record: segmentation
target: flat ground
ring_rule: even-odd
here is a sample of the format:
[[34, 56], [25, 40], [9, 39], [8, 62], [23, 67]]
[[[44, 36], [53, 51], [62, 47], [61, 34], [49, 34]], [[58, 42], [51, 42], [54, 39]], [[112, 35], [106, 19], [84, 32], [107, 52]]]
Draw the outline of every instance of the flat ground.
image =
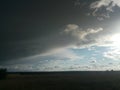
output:
[[110, 71], [106, 71], [108, 72], [60, 72], [42, 73], [21, 73], [23, 74], [17, 73], [10, 73], [8, 74], [6, 79], [2, 80], [0, 80], [0, 90], [120, 90], [120, 72]]

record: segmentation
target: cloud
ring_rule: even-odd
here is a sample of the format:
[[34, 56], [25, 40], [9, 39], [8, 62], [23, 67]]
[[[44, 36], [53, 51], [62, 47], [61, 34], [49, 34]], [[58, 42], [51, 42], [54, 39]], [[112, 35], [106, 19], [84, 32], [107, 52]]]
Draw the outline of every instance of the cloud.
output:
[[89, 49], [93, 46], [104, 47], [108, 47], [113, 46], [113, 41], [111, 41], [111, 37], [115, 35], [115, 34], [120, 32], [115, 31], [111, 31], [110, 29], [96, 28], [94, 29], [90, 28], [86, 29], [86, 30], [76, 26], [73, 26], [77, 28], [72, 29], [68, 29], [67, 27], [64, 31], [65, 34], [66, 32], [66, 34], [71, 36], [77, 39], [75, 39], [76, 41], [73, 46], [75, 48], [87, 48]]
[[97, 19], [103, 20], [105, 18], [109, 18], [109, 16], [110, 18], [109, 13], [114, 12], [114, 7], [116, 6], [120, 7], [120, 0], [98, 0], [94, 2], [90, 5], [90, 8], [94, 10], [92, 14], [94, 16], [100, 17]]
[[66, 35], [70, 34], [70, 35], [79, 39], [83, 40], [88, 36], [92, 34], [95, 34], [103, 30], [104, 29], [100, 28], [95, 29], [89, 28], [86, 30], [84, 30], [77, 25], [73, 24], [69, 24], [68, 26], [67, 24], [66, 30], [65, 28], [64, 33], [68, 34]]
[[98, 64], [96, 60], [93, 60], [88, 63], [81, 63], [80, 60], [65, 60], [57, 59], [53, 60], [51, 59], [50, 61], [50, 56], [48, 61], [47, 59], [40, 61], [42, 60], [40, 60], [34, 61], [36, 58], [33, 59], [34, 62], [35, 63], [30, 63], [30, 59], [29, 62], [25, 63], [22, 62], [9, 64], [3, 65], [0, 66], [2, 68], [7, 68], [9, 72], [10, 71], [14, 71], [12, 70], [17, 71], [67, 71], [76, 70], [74, 71], [79, 70], [80, 72], [80, 70], [84, 71], [85, 70], [89, 71], [88, 70], [111, 70], [115, 69], [117, 70], [119, 66], [119, 64], [118, 63], [114, 63], [110, 64], [109, 62], [105, 64], [105, 63], [103, 64], [99, 63]]
[[3, 46], [5, 50], [1, 50], [3, 51], [7, 51], [8, 52], [4, 52], [3, 57], [2, 55], [1, 60], [4, 59], [12, 59], [25, 57], [37, 55], [48, 53], [62, 49], [75, 47], [76, 46], [83, 47], [89, 45], [87, 44], [92, 44], [96, 42], [97, 34], [103, 30], [102, 28], [97, 28], [95, 29], [89, 28], [85, 30], [86, 29], [79, 28], [81, 27], [75, 24], [68, 24], [64, 30], [60, 32], [49, 36], [45, 36], [37, 39], [28, 40], [16, 42], [10, 42], [6, 43], [7, 47]]
[[73, 24], [69, 24], [69, 26], [68, 24], [66, 28], [63, 32], [64, 34], [73, 38], [75, 38], [73, 40], [77, 41], [72, 45], [77, 46], [83, 47], [87, 45], [88, 45], [92, 44], [91, 45], [96, 42], [96, 38], [98, 38], [97, 35], [98, 37], [98, 33], [99, 33], [104, 30], [102, 28], [98, 28], [94, 29], [90, 28], [86, 29], [86, 30], [81, 28], [77, 25]]
[[114, 49], [116, 50], [111, 50], [107, 52], [104, 52], [104, 57], [112, 60], [119, 60], [120, 58], [120, 50]]
[[100, 27], [98, 28], [90, 28], [84, 29], [79, 26], [80, 25], [72, 24], [68, 24], [61, 32], [39, 38], [35, 39], [22, 41], [18, 42], [10, 42], [5, 44], [9, 46], [7, 47], [5, 47], [6, 50], [1, 50], [4, 51], [8, 51], [4, 53], [1, 58], [1, 60], [10, 59], [17, 59], [32, 56], [38, 55], [45, 56], [53, 55], [54, 52], [54, 56], [56, 52], [63, 56], [63, 54], [58, 53], [61, 52], [66, 52], [67, 54], [63, 53], [70, 58], [70, 56], [76, 58], [78, 57], [67, 49], [72, 48], [89, 48], [93, 46], [106, 46], [110, 44], [109, 39], [110, 35], [114, 33], [111, 33], [111, 34], [106, 30], [102, 30], [104, 29]]

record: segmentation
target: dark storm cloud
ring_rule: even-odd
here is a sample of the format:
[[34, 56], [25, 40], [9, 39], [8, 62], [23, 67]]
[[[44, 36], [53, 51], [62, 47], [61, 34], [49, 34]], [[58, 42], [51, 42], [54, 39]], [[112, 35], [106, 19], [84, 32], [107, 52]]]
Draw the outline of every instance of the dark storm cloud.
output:
[[[27, 39], [35, 38], [43, 36], [47, 34], [50, 34], [54, 32], [57, 32], [59, 26], [60, 28], [61, 24], [63, 24], [67, 23], [70, 18], [68, 14], [72, 14], [70, 11], [72, 6], [68, 6], [70, 5], [69, 2], [61, 1], [62, 2], [53, 0], [50, 1], [48, 0], [42, 0], [38, 2], [32, 1], [30, 0], [29, 2], [25, 1], [7, 1], [2, 3], [2, 8], [3, 8], [1, 12], [2, 22], [1, 32], [0, 34], [1, 38], [0, 39], [4, 41], [15, 41]], [[66, 6], [67, 4], [67, 8]]]
[[[1, 41], [0, 48], [0, 59], [3, 60], [7, 59], [8, 60], [13, 58], [27, 56], [39, 53], [41, 53], [48, 50], [48, 46], [50, 48], [61, 46], [59, 42], [63, 41], [62, 42], [70, 44], [68, 43], [70, 40], [70, 38], [69, 37], [67, 41], [65, 41], [59, 37], [57, 37], [57, 33], [61, 32], [61, 28], [63, 32], [63, 27], [71, 22], [74, 23], [79, 23], [78, 17], [82, 18], [84, 18], [79, 16], [84, 13], [80, 13], [80, 9], [79, 8], [75, 8], [74, 5], [75, 1], [73, 0], [48, 0], [40, 0], [39, 2], [32, 0], [27, 1], [22, 0], [18, 1], [14, 0], [11, 1], [9, 0], [5, 1], [2, 1], [1, 4], [1, 12], [0, 17], [1, 15], [1, 19], [0, 38], [0, 43]], [[58, 41], [56, 42], [54, 44], [54, 41]]]

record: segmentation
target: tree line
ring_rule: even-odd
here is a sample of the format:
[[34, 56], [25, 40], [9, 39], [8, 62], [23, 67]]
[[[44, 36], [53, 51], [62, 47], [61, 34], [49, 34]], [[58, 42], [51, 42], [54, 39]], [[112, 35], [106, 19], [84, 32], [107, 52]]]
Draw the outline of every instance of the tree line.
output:
[[5, 79], [7, 75], [7, 69], [5, 68], [0, 68], [0, 79]]

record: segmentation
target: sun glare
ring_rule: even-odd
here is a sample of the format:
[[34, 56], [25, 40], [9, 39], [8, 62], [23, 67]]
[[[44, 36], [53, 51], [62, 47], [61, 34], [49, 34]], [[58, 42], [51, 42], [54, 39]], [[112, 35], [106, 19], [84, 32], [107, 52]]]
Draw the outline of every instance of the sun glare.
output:
[[116, 47], [119, 47], [120, 49], [120, 34], [116, 34], [112, 36], [110, 40], [112, 41], [112, 45]]

